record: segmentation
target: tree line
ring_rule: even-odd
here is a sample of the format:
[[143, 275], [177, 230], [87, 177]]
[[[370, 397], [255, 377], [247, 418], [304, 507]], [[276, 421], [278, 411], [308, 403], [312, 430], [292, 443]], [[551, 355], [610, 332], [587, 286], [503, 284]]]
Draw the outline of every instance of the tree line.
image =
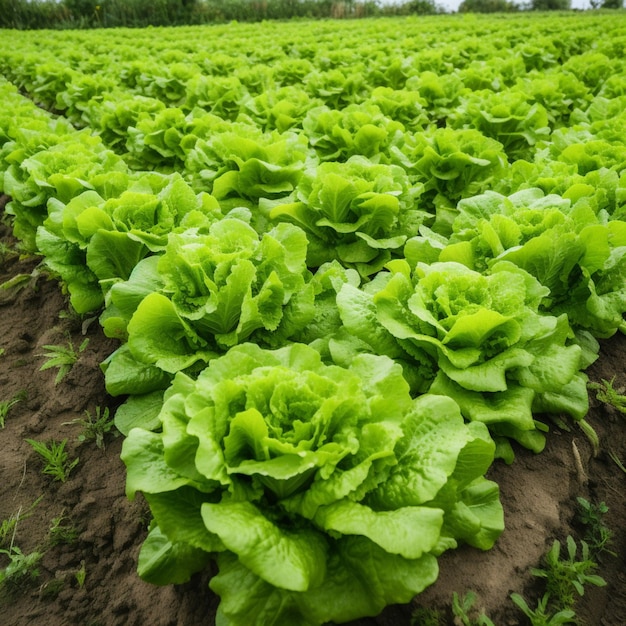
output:
[[143, 27], [148, 26], [185, 25], [239, 21], [256, 21], [276, 19], [311, 18], [355, 18], [384, 15], [432, 14], [444, 11], [436, 5], [435, 0], [403, 0], [390, 4], [383, 4], [376, 0], [0, 0], [0, 28], [32, 29], [47, 28]]
[[[515, 2], [515, 0], [463, 0], [458, 9], [460, 13], [483, 13], [512, 12], [526, 10], [543, 11], [562, 10], [571, 10], [571, 0], [530, 0], [530, 2]], [[623, 8], [624, 0], [590, 0], [590, 5], [592, 9], [618, 9]]]
[[[53, 28], [139, 27], [215, 23], [233, 21], [257, 21], [271, 19], [316, 18], [358, 18], [362, 17], [442, 13], [447, 11], [434, 0], [401, 0], [384, 4], [379, 0], [0, 0], [0, 28], [30, 29]], [[525, 4], [520, 4], [513, 0], [463, 0], [458, 12], [509, 12], [523, 10], [566, 10], [571, 8], [571, 0], [531, 0]], [[622, 8], [625, 0], [591, 0], [591, 8]]]

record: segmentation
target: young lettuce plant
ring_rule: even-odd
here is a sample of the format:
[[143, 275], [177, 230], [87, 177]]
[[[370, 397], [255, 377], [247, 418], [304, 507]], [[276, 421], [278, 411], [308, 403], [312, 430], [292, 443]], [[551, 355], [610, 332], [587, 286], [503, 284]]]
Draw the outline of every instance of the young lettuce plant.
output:
[[248, 343], [231, 348], [225, 355], [212, 361], [195, 380], [180, 372], [167, 392], [160, 416], [162, 433], [134, 427], [123, 445], [122, 458], [127, 467], [127, 495], [132, 498], [140, 490], [147, 499], [155, 519], [139, 556], [139, 574], [155, 584], [183, 583], [216, 555], [219, 571], [209, 585], [221, 598], [217, 622], [230, 625], [293, 624], [319, 625], [329, 621], [342, 622], [377, 613], [387, 604], [407, 602], [437, 578], [437, 555], [461, 542], [488, 550], [504, 527], [497, 486], [482, 476], [493, 460], [495, 446], [483, 423], [466, 424], [452, 399], [428, 394], [412, 400], [400, 366], [385, 356], [357, 355], [348, 368], [324, 364], [318, 352], [301, 343], [270, 351]]
[[27, 158], [22, 157], [13, 162], [5, 173], [5, 186], [4, 191], [13, 198], [6, 209], [15, 216], [14, 235], [23, 240], [27, 251], [39, 251], [35, 241], [38, 227], [47, 219], [46, 203], [51, 198], [65, 203], [92, 186], [88, 181], [110, 170], [119, 170], [125, 167], [121, 158], [103, 146], [100, 138], [91, 135], [91, 131], [86, 129], [82, 131], [72, 132], [57, 140], [56, 145], [39, 147], [39, 151]]
[[105, 363], [107, 388], [111, 395], [147, 393], [167, 386], [172, 374], [189, 368], [202, 369], [206, 363], [232, 346], [250, 340], [269, 345], [279, 345], [301, 330], [313, 317], [313, 290], [305, 263], [307, 241], [303, 230], [288, 224], [280, 224], [261, 236], [242, 219], [225, 218], [211, 225], [207, 233], [194, 229], [170, 235], [165, 252], [157, 259], [146, 259], [133, 273], [131, 280], [112, 289], [111, 300], [116, 310], [106, 313], [105, 332], [127, 333], [128, 341]]
[[392, 162], [396, 163], [404, 168], [412, 182], [425, 185], [421, 201], [428, 206], [429, 210], [437, 213], [436, 228], [438, 232], [448, 232], [454, 215], [457, 202], [463, 198], [472, 196], [482, 192], [494, 182], [504, 176], [508, 163], [502, 144], [473, 129], [434, 128], [427, 131], [404, 135], [403, 141], [392, 148]]
[[[135, 266], [147, 255], [162, 251], [167, 243], [169, 233], [187, 229], [192, 226], [206, 226], [222, 217], [216, 200], [207, 194], [197, 194], [176, 174], [168, 176], [152, 172], [130, 176], [124, 172], [110, 172], [98, 179], [105, 191], [88, 190], [64, 203], [57, 199], [51, 199], [48, 209], [49, 215], [37, 232], [37, 245], [45, 257], [45, 264], [60, 276], [67, 286], [73, 308], [80, 314], [100, 308], [111, 286], [128, 279]], [[121, 189], [116, 188], [120, 178], [123, 183]]]
[[520, 89], [513, 88], [496, 92], [489, 89], [475, 91], [461, 99], [459, 106], [451, 113], [448, 119], [449, 125], [454, 128], [473, 128], [502, 143], [510, 162], [520, 159], [532, 160], [538, 142], [550, 135], [549, 121], [546, 109], [537, 102], [531, 102], [529, 96]]
[[405, 131], [402, 124], [384, 115], [376, 104], [351, 104], [343, 110], [331, 109], [325, 105], [311, 109], [301, 124], [311, 146], [321, 161], [342, 162], [355, 155], [360, 155], [376, 161], [388, 161], [389, 148], [396, 135]]
[[314, 268], [336, 259], [346, 267], [357, 269], [362, 276], [369, 276], [377, 272], [394, 256], [400, 256], [402, 248], [409, 235], [415, 233], [424, 220], [429, 217], [424, 210], [416, 208], [416, 201], [422, 190], [422, 184], [413, 185], [401, 167], [375, 163], [361, 156], [352, 156], [346, 163], [328, 162], [307, 170], [296, 190], [287, 201], [260, 203], [272, 222], [290, 222], [296, 224], [306, 232], [308, 239], [307, 265]]
[[383, 86], [379, 86], [374, 89], [369, 97], [368, 101], [376, 105], [385, 116], [401, 123], [404, 128], [408, 131], [416, 131], [421, 130], [429, 125], [429, 121], [428, 114], [426, 110], [426, 101], [420, 96], [419, 92], [406, 89], [395, 89], [391, 87]]
[[309, 157], [309, 150], [304, 136], [293, 132], [280, 133], [276, 131], [265, 133], [252, 124], [234, 123], [229, 129], [206, 134], [205, 138], [199, 138], [188, 152], [185, 163], [185, 169], [193, 188], [209, 191], [226, 209], [258, 202], [258, 198], [279, 198], [289, 195], [296, 187]]
[[353, 335], [380, 353], [393, 355], [393, 344], [402, 349], [406, 359], [417, 363], [417, 388], [449, 396], [457, 402], [466, 418], [487, 424], [495, 436], [513, 438], [523, 445], [538, 452], [544, 447], [544, 436], [536, 429], [542, 426], [533, 418], [533, 412], [567, 412], [577, 419], [583, 419], [588, 405], [584, 376], [580, 373], [581, 347], [570, 343], [570, 331], [566, 316], [555, 317], [541, 314], [537, 308], [548, 291], [530, 274], [508, 262], [497, 263], [487, 276], [454, 262], [419, 263], [412, 273], [407, 262], [398, 260], [389, 264], [390, 272], [373, 283], [369, 290], [359, 290], [349, 285], [341, 287], [337, 300], [344, 326]]

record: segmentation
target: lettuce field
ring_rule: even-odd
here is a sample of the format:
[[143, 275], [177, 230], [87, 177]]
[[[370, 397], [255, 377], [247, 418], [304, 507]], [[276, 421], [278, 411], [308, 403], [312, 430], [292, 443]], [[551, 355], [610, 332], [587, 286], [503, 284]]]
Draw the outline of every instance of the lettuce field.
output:
[[3, 31], [0, 53], [1, 330], [0, 353], [0, 602], [5, 623], [104, 626], [266, 626], [488, 624], [625, 624], [626, 620], [626, 433], [626, 13], [576, 13], [276, 22], [189, 27], [79, 31]]

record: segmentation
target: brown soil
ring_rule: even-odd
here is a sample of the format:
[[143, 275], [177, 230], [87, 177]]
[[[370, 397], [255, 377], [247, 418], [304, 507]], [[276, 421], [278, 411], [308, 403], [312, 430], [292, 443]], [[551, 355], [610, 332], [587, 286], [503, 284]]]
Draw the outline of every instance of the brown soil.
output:
[[[14, 535], [10, 532], [0, 548], [7, 549], [12, 542], [26, 554], [43, 551], [38, 577], [0, 595], [1, 623], [11, 626], [213, 626], [217, 599], [207, 588], [210, 571], [196, 577], [189, 584], [159, 588], [142, 582], [136, 574], [137, 557], [150, 515], [141, 497], [132, 503], [124, 497], [125, 469], [120, 459], [121, 437], [107, 436], [105, 450], [77, 439], [84, 429], [71, 420], [84, 419], [86, 410], [94, 414], [96, 406], [115, 408], [116, 401], [106, 395], [99, 363], [117, 346], [101, 333], [97, 320], [90, 324], [68, 314], [68, 304], [58, 284], [42, 275], [23, 283], [23, 289], [0, 290], [0, 402], [25, 391], [27, 397], [10, 409], [0, 436], [0, 522], [21, 514]], [[604, 501], [610, 509], [604, 521], [614, 532], [610, 553], [603, 553], [598, 572], [609, 583], [603, 588], [587, 586], [577, 614], [588, 626], [620, 626], [626, 623], [626, 577], [623, 566], [626, 553], [626, 475], [609, 456], [610, 451], [626, 463], [626, 416], [594, 400], [588, 420], [600, 435], [600, 452], [596, 458], [582, 431], [551, 429], [546, 450], [538, 456], [519, 449], [514, 465], [495, 464], [489, 476], [500, 484], [507, 527], [494, 549], [484, 553], [467, 547], [452, 551], [440, 558], [441, 578], [410, 606], [388, 607], [380, 617], [354, 621], [353, 626], [409, 626], [416, 607], [443, 609], [450, 624], [454, 623], [449, 607], [453, 593], [477, 592], [480, 606], [497, 626], [527, 623], [508, 598], [513, 590], [522, 593], [533, 607], [543, 590], [540, 580], [532, 576], [529, 568], [538, 566], [554, 539], [564, 540], [569, 533], [580, 539], [584, 530], [575, 520], [577, 495], [596, 503]], [[47, 442], [66, 440], [70, 458], [81, 459], [65, 483], [55, 482], [41, 472], [42, 464], [26, 438]], [[619, 335], [603, 343], [601, 359], [588, 370], [591, 381], [615, 378], [616, 387], [626, 386], [626, 337]], [[56, 369], [40, 371], [44, 344], [67, 344], [68, 336], [77, 348], [86, 337], [90, 340], [71, 372], [55, 386]], [[39, 261], [12, 256], [0, 262], [0, 285], [17, 274], [30, 274]], [[61, 517], [63, 526], [76, 528], [78, 535], [72, 542], [52, 545], [49, 530], [55, 518]], [[14, 246], [6, 227], [0, 225], [0, 240]], [[79, 586], [76, 573], [84, 569], [84, 584]], [[0, 556], [0, 568], [7, 565], [6, 556]]]

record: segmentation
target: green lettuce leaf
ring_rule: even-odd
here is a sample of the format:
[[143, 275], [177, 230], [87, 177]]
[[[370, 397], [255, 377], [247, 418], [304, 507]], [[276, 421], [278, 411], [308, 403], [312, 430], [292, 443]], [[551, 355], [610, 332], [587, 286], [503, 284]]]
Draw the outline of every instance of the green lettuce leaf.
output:
[[172, 542], [162, 533], [159, 527], [155, 526], [150, 532], [141, 547], [138, 559], [138, 573], [146, 581], [156, 585], [181, 584], [189, 581], [193, 574], [205, 568], [210, 558], [209, 554], [202, 550], [194, 547], [185, 542]]

